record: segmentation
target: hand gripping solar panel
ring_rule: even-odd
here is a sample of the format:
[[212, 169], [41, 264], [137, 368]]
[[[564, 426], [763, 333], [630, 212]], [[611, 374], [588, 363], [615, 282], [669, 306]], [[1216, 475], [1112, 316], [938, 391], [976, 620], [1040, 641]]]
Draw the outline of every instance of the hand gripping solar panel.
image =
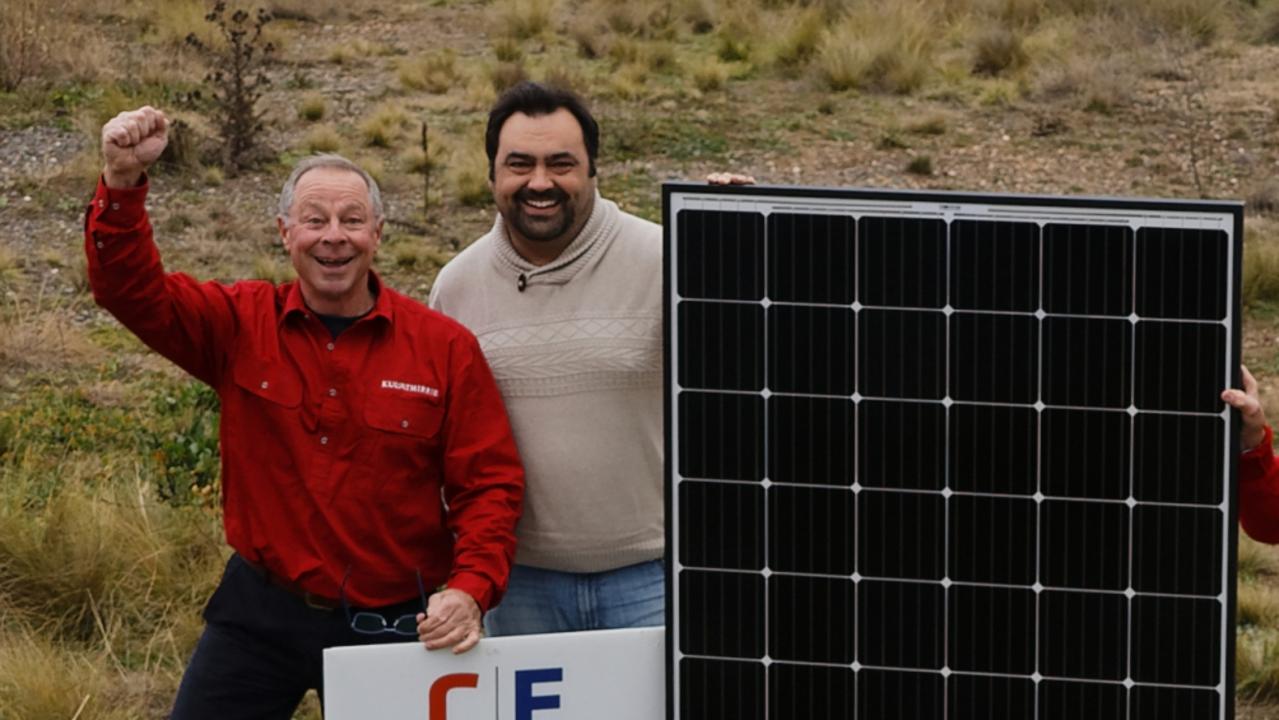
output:
[[1239, 204], [667, 184], [664, 188], [667, 341], [668, 717], [681, 720], [916, 719], [1222, 720], [1233, 716], [1234, 486], [1237, 427], [1218, 395], [1237, 381], [1242, 208]]

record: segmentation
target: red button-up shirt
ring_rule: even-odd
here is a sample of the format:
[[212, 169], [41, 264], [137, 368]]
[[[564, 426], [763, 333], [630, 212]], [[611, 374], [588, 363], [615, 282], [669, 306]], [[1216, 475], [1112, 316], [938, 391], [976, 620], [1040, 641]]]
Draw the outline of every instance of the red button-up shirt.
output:
[[1255, 540], [1268, 543], [1279, 543], [1279, 465], [1273, 449], [1273, 430], [1267, 425], [1262, 442], [1241, 456], [1238, 473], [1238, 497], [1240, 522], [1246, 533]]
[[485, 610], [496, 604], [505, 588], [515, 547], [514, 530], [523, 498], [523, 473], [500, 395], [475, 338], [459, 324], [369, 278], [377, 297], [374, 309], [335, 339], [304, 303], [297, 283], [199, 283], [182, 273], [164, 273], [144, 207], [147, 185], [119, 191], [100, 183], [86, 217], [86, 252], [93, 297], [149, 346], [216, 390], [221, 400], [221, 442], [224, 524], [228, 543], [244, 557], [312, 593], [337, 598], [341, 592], [354, 605], [379, 606], [418, 597], [417, 570], [428, 589], [443, 583], [471, 594]]

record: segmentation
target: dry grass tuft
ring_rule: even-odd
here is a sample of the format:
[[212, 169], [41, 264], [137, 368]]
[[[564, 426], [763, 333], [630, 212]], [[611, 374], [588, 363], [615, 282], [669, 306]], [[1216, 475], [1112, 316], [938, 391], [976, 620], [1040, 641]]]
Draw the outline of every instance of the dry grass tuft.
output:
[[924, 155], [912, 157], [905, 168], [907, 173], [923, 176], [930, 176], [934, 174], [934, 167], [930, 156]]
[[336, 152], [342, 147], [343, 139], [336, 129], [331, 125], [318, 125], [308, 131], [303, 141], [303, 148], [310, 153], [319, 153]]
[[827, 17], [820, 7], [816, 6], [795, 8], [779, 16], [775, 40], [769, 51], [773, 63], [784, 68], [799, 68], [808, 64], [817, 53], [822, 40], [822, 34], [827, 25]]
[[575, 44], [579, 56], [588, 59], [596, 59], [604, 56], [609, 52], [610, 44], [610, 36], [605, 30], [605, 26], [595, 18], [588, 16], [583, 16], [573, 20], [568, 29], [568, 34]]
[[448, 184], [457, 202], [465, 206], [486, 207], [491, 204], [492, 196], [488, 172], [488, 160], [480, 142], [474, 145], [464, 144], [454, 150], [448, 169]]
[[695, 86], [703, 92], [708, 92], [722, 89], [726, 84], [730, 74], [728, 65], [714, 58], [704, 58], [692, 67], [692, 76]]
[[500, 62], [489, 67], [487, 73], [489, 81], [494, 92], [498, 94], [529, 78], [523, 63]]
[[816, 61], [819, 75], [828, 87], [838, 91], [852, 89], [872, 90], [908, 94], [922, 86], [932, 67], [932, 45], [937, 19], [927, 5], [917, 1], [894, 4], [860, 6], [824, 36]]
[[418, 143], [399, 154], [399, 165], [404, 172], [415, 174], [422, 174], [436, 170], [445, 166], [448, 153], [447, 145], [435, 131], [428, 131], [428, 148], [425, 152]]
[[403, 86], [410, 89], [423, 90], [435, 94], [446, 93], [455, 86], [458, 76], [456, 61], [456, 55], [450, 48], [437, 52], [424, 54], [404, 60], [398, 66], [398, 78]]
[[408, 116], [398, 104], [387, 103], [379, 106], [359, 124], [359, 133], [364, 144], [373, 147], [390, 148], [400, 140], [409, 122]]
[[1246, 307], [1255, 307], [1259, 305], [1272, 305], [1279, 302], [1279, 237], [1264, 235], [1253, 225], [1247, 228], [1245, 237], [1241, 295], [1242, 304]]
[[1237, 573], [1241, 582], [1254, 582], [1263, 578], [1269, 578], [1279, 576], [1279, 550], [1272, 546], [1263, 544], [1253, 540], [1241, 532], [1237, 548]]
[[56, 79], [62, 81], [95, 79], [101, 68], [108, 66], [107, 51], [95, 25], [88, 23], [77, 26], [74, 32], [67, 32], [66, 17], [76, 7], [71, 0], [5, 0], [0, 6], [0, 90], [11, 92], [24, 84], [39, 80]]
[[1006, 27], [993, 27], [977, 35], [973, 52], [972, 69], [975, 74], [981, 75], [996, 76], [1021, 69], [1028, 63], [1029, 57], [1024, 47], [1021, 35], [1015, 31]]
[[1231, 26], [1232, 3], [1228, 0], [1135, 0], [1131, 3], [1137, 15], [1136, 22], [1144, 22], [1157, 29], [1192, 40], [1201, 45], [1207, 45], [1219, 39], [1228, 32]]
[[1137, 83], [1135, 68], [1127, 58], [1119, 55], [1101, 56], [1085, 53], [1068, 55], [1059, 62], [1045, 64], [1041, 69], [1034, 83], [1036, 97], [1046, 100], [1072, 98], [1084, 109], [1108, 114], [1130, 102]]
[[327, 104], [324, 96], [319, 93], [306, 93], [299, 101], [297, 111], [298, 117], [309, 122], [315, 122], [324, 118], [327, 112]]
[[294, 269], [289, 261], [278, 254], [260, 254], [254, 260], [251, 275], [252, 279], [264, 280], [274, 285], [292, 280], [296, 277]]
[[1270, 215], [1279, 213], [1279, 177], [1271, 177], [1258, 185], [1247, 197], [1247, 209], [1251, 214], [1262, 215]]
[[1258, 41], [1271, 44], [1279, 44], [1279, 3], [1272, 2], [1262, 11], [1256, 26], [1255, 33]]
[[542, 34], [550, 28], [556, 8], [556, 0], [499, 0], [491, 6], [492, 26], [501, 34], [520, 39], [528, 39]]
[[400, 268], [433, 274], [441, 268], [453, 257], [453, 253], [446, 251], [431, 244], [424, 238], [413, 236], [404, 236], [396, 239], [390, 253], [395, 264]]
[[499, 37], [493, 42], [492, 47], [494, 55], [499, 62], [518, 62], [522, 61], [524, 57], [524, 53], [520, 43], [517, 39], [509, 37]]
[[264, 7], [276, 18], [316, 22], [351, 18], [368, 10], [368, 3], [358, 0], [269, 0]]
[[947, 120], [943, 115], [937, 114], [932, 114], [924, 117], [907, 125], [905, 129], [908, 133], [919, 135], [939, 136], [945, 134], [947, 129]]

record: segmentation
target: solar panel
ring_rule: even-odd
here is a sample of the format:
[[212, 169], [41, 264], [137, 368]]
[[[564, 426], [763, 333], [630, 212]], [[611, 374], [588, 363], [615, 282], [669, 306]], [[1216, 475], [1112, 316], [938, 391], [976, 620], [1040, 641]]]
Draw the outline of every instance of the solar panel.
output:
[[1242, 206], [1228, 203], [668, 184], [664, 188], [667, 342], [668, 718], [692, 720], [1059, 718], [1201, 720], [1233, 718], [1234, 464], [1239, 437], [1219, 392], [1237, 384]]

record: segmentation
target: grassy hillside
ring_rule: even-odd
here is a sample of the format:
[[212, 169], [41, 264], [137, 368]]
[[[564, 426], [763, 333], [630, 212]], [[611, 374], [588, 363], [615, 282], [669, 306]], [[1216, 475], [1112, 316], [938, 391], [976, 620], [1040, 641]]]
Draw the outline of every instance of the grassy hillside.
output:
[[[393, 286], [424, 299], [438, 268], [492, 223], [482, 139], [485, 111], [499, 90], [524, 77], [569, 84], [592, 101], [603, 130], [600, 176], [603, 192], [633, 212], [657, 219], [660, 181], [737, 168], [768, 183], [1247, 199], [1245, 359], [1260, 378], [1275, 419], [1279, 410], [1279, 0], [548, 0], [262, 0], [272, 14], [261, 41], [273, 43], [256, 150], [244, 168], [227, 166], [219, 148], [215, 85], [205, 81], [208, 58], [185, 40], [191, 33], [215, 53], [225, 44], [200, 0], [6, 0], [0, 6], [0, 506], [0, 716], [7, 718], [162, 718], [200, 628], [199, 613], [226, 556], [218, 512], [215, 397], [152, 354], [96, 307], [87, 293], [81, 245], [82, 212], [98, 172], [97, 129], [116, 112], [149, 102], [179, 120], [172, 154], [154, 176], [150, 207], [167, 266], [207, 278], [287, 278], [292, 272], [275, 236], [271, 205], [293, 160], [316, 150], [339, 151], [366, 165], [386, 188], [390, 223], [377, 266]], [[1277, 550], [1244, 541], [1240, 549], [1239, 695], [1249, 718], [1279, 715], [1279, 563]]]

